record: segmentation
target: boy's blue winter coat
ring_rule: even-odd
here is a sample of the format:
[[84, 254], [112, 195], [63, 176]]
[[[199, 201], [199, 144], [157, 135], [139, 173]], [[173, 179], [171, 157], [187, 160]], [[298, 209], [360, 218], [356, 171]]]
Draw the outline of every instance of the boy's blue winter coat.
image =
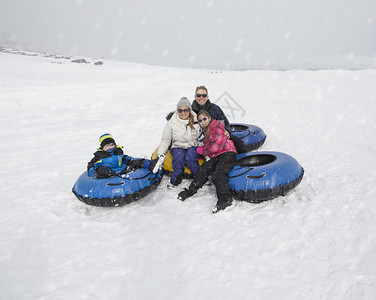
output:
[[100, 149], [94, 153], [94, 158], [89, 162], [87, 167], [89, 176], [94, 176], [96, 167], [104, 166], [109, 167], [115, 172], [119, 173], [125, 169], [127, 165], [134, 157], [128, 156], [123, 154], [123, 151], [119, 145], [111, 152], [106, 152]]

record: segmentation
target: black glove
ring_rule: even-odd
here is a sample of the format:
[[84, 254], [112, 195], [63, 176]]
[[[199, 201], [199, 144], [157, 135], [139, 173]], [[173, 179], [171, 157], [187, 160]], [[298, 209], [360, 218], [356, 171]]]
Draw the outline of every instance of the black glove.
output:
[[122, 163], [125, 164], [127, 164], [127, 161], [131, 159], [126, 155], [124, 155], [122, 159]]
[[159, 157], [152, 160], [151, 161], [149, 165], [149, 170], [154, 173], [156, 173], [162, 168], [165, 157], [165, 155], [161, 154], [157, 156]]
[[194, 190], [191, 190], [186, 188], [178, 194], [178, 199], [182, 201], [183, 201], [189, 197], [190, 197], [196, 193]]
[[95, 171], [97, 178], [107, 178], [111, 177], [115, 175], [115, 172], [109, 167], [98, 167]]
[[133, 169], [138, 169], [142, 167], [145, 161], [145, 159], [135, 159], [131, 160], [128, 164], [128, 166], [132, 168]]
[[149, 171], [153, 171], [153, 170], [157, 163], [159, 159], [158, 157], [156, 158], [151, 160], [149, 166]]

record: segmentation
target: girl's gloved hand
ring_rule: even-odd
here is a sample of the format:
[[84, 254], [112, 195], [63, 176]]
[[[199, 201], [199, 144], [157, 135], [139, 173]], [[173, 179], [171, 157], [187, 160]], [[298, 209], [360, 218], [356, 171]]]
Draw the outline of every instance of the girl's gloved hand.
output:
[[197, 148], [197, 153], [201, 155], [203, 154], [204, 150], [202, 146], [201, 146]]

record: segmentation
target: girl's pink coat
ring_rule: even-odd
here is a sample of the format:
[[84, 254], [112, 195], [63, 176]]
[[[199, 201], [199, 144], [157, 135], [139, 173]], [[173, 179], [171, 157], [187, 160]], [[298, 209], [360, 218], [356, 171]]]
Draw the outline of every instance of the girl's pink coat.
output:
[[237, 153], [236, 149], [233, 142], [225, 135], [225, 125], [223, 121], [213, 120], [210, 126], [210, 132], [209, 130], [210, 137], [209, 139], [205, 138], [203, 142], [204, 143], [203, 148], [203, 155], [208, 156], [211, 158], [215, 157], [227, 152], [233, 152]]

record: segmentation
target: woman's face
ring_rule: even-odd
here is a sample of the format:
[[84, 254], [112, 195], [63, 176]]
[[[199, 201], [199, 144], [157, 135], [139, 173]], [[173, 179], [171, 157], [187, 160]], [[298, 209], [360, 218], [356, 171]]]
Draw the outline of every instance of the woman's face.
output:
[[206, 90], [202, 89], [198, 89], [196, 92], [195, 97], [196, 102], [201, 106], [204, 106], [206, 103], [208, 99], [208, 94]]
[[210, 116], [203, 115], [199, 115], [198, 117], [198, 121], [200, 125], [200, 126], [204, 128], [208, 126], [211, 120]]
[[183, 105], [178, 108], [178, 114], [179, 118], [183, 120], [187, 120], [189, 118], [190, 110], [187, 106]]

